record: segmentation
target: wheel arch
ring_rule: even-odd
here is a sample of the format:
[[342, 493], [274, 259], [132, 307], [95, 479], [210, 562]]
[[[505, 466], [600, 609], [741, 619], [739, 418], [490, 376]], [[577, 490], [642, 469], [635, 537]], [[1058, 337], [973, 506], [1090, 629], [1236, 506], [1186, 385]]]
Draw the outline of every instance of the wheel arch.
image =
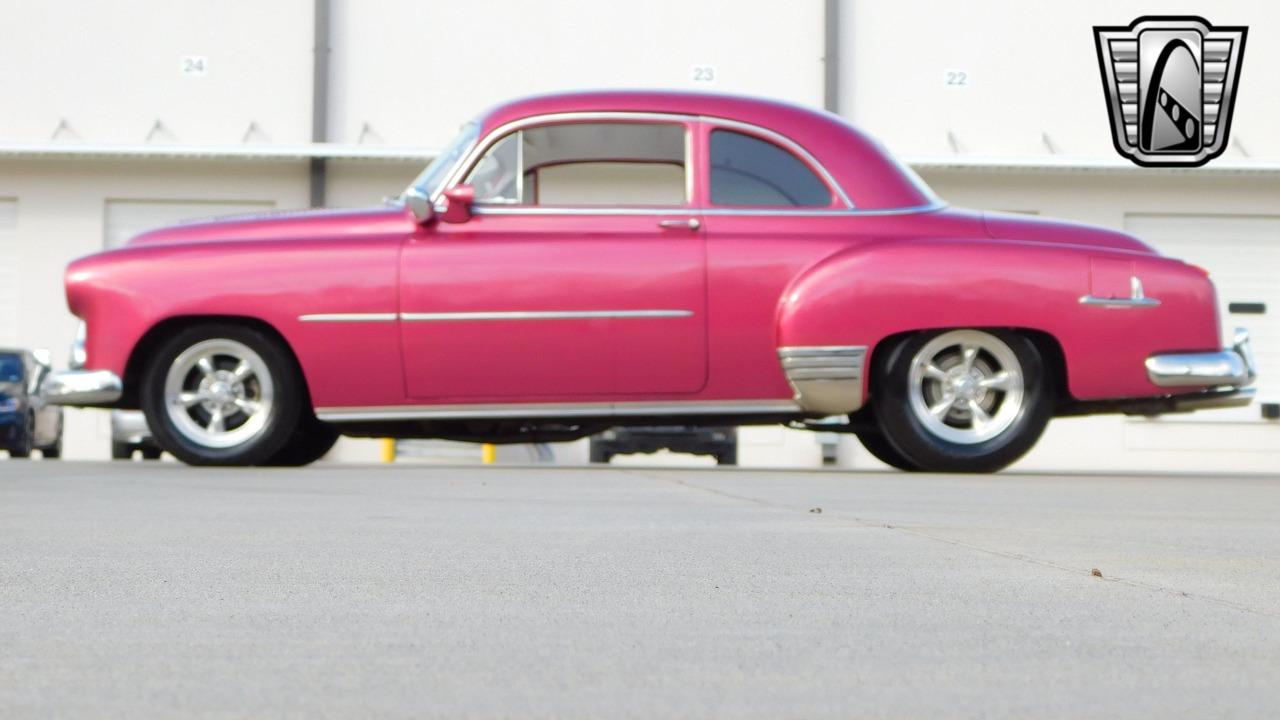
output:
[[168, 317], [152, 325], [142, 336], [131, 351], [126, 363], [123, 381], [124, 393], [118, 407], [126, 409], [140, 409], [140, 389], [142, 378], [149, 360], [163, 343], [179, 331], [198, 325], [209, 324], [230, 324], [250, 328], [267, 335], [284, 350], [300, 383], [307, 411], [312, 411], [311, 395], [306, 376], [295, 351], [281, 332], [271, 324], [259, 318], [240, 315], [198, 314]]
[[876, 374], [875, 369], [886, 361], [891, 350], [899, 345], [904, 338], [924, 332], [935, 332], [959, 329], [968, 329], [988, 331], [999, 330], [1010, 332], [1025, 337], [1034, 344], [1045, 364], [1045, 369], [1054, 384], [1055, 395], [1059, 403], [1070, 400], [1067, 364], [1061, 342], [1051, 333], [1045, 330], [1027, 327], [1007, 327], [974, 326], [970, 327], [925, 327], [897, 332], [886, 336], [877, 341], [869, 348], [864, 372], [866, 405], [873, 403], [875, 398], [875, 389], [871, 383]]

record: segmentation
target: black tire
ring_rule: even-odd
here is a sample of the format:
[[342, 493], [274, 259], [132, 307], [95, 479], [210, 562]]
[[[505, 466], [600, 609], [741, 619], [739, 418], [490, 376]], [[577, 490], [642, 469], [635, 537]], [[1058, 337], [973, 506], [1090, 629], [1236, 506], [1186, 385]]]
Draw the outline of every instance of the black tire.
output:
[[590, 463], [608, 464], [614, 453], [610, 452], [604, 445], [595, 441], [591, 441], [589, 451], [589, 459]]
[[[294, 360], [285, 347], [274, 338], [252, 327], [223, 323], [209, 323], [186, 328], [167, 339], [158, 349], [144, 373], [141, 388], [141, 405], [156, 442], [184, 463], [192, 465], [246, 466], [266, 463], [280, 452], [293, 436], [301, 418], [306, 394]], [[247, 348], [261, 360], [273, 390], [269, 409], [259, 411], [265, 413], [258, 430], [241, 441], [225, 447], [210, 446], [177, 426], [166, 408], [165, 387], [170, 368], [188, 350], [209, 341], [229, 341]]]
[[60, 459], [62, 454], [62, 439], [60, 435], [56, 442], [52, 445], [41, 449], [41, 455], [43, 459], [49, 460]]
[[875, 458], [892, 467], [900, 470], [909, 472], [918, 471], [918, 467], [899, 452], [883, 437], [879, 431], [871, 430], [857, 432], [858, 440]]
[[10, 447], [9, 452], [10, 459], [29, 459], [33, 448], [33, 444], [35, 428], [33, 416], [27, 415], [25, 422], [25, 428], [22, 436], [19, 440], [17, 445]]
[[128, 461], [132, 460], [135, 447], [129, 443], [112, 441], [111, 446], [111, 456], [113, 460]]
[[731, 448], [720, 452], [714, 456], [718, 465], [731, 466], [735, 466], [737, 463], [737, 448]]
[[163, 453], [163, 452], [160, 448], [148, 445], [144, 445], [139, 448], [143, 461], [156, 461], [160, 459]]
[[298, 467], [308, 465], [320, 459], [330, 451], [341, 435], [330, 426], [311, 417], [302, 419], [293, 436], [279, 452], [264, 464], [269, 466], [290, 467]]
[[[1005, 330], [938, 331], [907, 336], [876, 355], [873, 361], [873, 410], [887, 456], [904, 460], [918, 470], [941, 472], [995, 472], [1016, 461], [1037, 442], [1055, 409], [1054, 382], [1048, 376], [1045, 363], [1035, 344], [1025, 336]], [[1007, 413], [1008, 425], [988, 439], [974, 442], [957, 442], [943, 437], [929, 428], [912, 407], [910, 373], [914, 358], [934, 341], [945, 342], [944, 334], [987, 338], [992, 347], [1007, 349], [1016, 359], [1021, 376], [1021, 401]]]

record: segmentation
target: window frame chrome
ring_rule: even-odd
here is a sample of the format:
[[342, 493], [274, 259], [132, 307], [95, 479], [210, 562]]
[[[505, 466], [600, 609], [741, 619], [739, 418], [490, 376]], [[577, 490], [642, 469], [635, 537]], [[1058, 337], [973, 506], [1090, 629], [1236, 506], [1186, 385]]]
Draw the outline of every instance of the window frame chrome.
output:
[[[828, 169], [809, 151], [787, 136], [774, 130], [741, 120], [703, 115], [639, 111], [576, 111], [534, 115], [507, 122], [480, 137], [450, 172], [431, 201], [437, 211], [444, 211], [443, 193], [458, 184], [493, 145], [511, 132], [548, 124], [600, 121], [678, 122], [686, 126], [685, 168], [687, 204], [680, 206], [618, 207], [602, 206], [572, 206], [550, 207], [516, 205], [510, 206], [476, 204], [472, 210], [475, 215], [563, 215], [567, 216], [650, 215], [680, 215], [696, 212], [705, 216], [759, 216], [816, 217], [905, 215], [937, 211], [948, 206], [938, 198], [920, 205], [890, 208], [858, 208]], [[693, 138], [689, 137], [694, 123], [746, 131], [772, 141], [796, 155], [818, 173], [844, 207], [818, 208], [785, 208], [709, 206], [705, 199], [700, 205], [694, 202], [696, 176]]]
[[[685, 136], [684, 151], [685, 197], [682, 205], [659, 205], [633, 208], [644, 211], [634, 214], [654, 214], [651, 210], [687, 213], [698, 209], [694, 201], [695, 185], [693, 160], [694, 128], [703, 118], [695, 115], [672, 113], [611, 111], [589, 111], [536, 115], [507, 122], [481, 137], [447, 177], [440, 190], [432, 200], [435, 210], [443, 212], [443, 193], [462, 182], [491, 148], [511, 133], [546, 125], [588, 123], [596, 121], [605, 122], [627, 122], [680, 124], [683, 128]], [[559, 211], [552, 214], [611, 214], [615, 213], [579, 212], [596, 210], [594, 206], [539, 207], [517, 204], [507, 207], [502, 204], [475, 203], [472, 210], [476, 214], [522, 214], [532, 208]], [[598, 209], [613, 210], [614, 206], [602, 205]], [[490, 212], [496, 209], [502, 212]]]

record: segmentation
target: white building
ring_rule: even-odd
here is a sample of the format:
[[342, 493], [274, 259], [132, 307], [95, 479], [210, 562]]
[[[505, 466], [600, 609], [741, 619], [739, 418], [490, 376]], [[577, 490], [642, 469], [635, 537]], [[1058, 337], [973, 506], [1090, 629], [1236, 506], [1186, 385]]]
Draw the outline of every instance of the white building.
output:
[[[366, 206], [398, 192], [460, 123], [492, 103], [533, 92], [604, 87], [696, 88], [774, 97], [835, 109], [883, 140], [952, 204], [1048, 215], [1124, 229], [1211, 270], [1220, 291], [1226, 329], [1239, 324], [1251, 329], [1261, 367], [1260, 402], [1280, 403], [1280, 133], [1280, 96], [1270, 86], [1280, 63], [1280, 7], [1258, 0], [1206, 3], [929, 3], [922, 0], [649, 0], [645, 3], [393, 0], [173, 1], [30, 3], [4, 0], [0, 39], [0, 86], [7, 90], [7, 112], [0, 119], [0, 344], [66, 349], [76, 326], [62, 299], [61, 273], [68, 260], [122, 242], [139, 230], [186, 218], [269, 208], [304, 207], [320, 195], [329, 206]], [[1091, 26], [1120, 25], [1156, 13], [1205, 15], [1213, 23], [1251, 26], [1228, 151], [1204, 169], [1139, 170], [1112, 148]], [[1044, 469], [1280, 469], [1280, 422], [1263, 418], [1260, 403], [1248, 408], [1153, 420], [1102, 417], [1054, 421], [1041, 444], [1018, 467]], [[820, 455], [811, 436], [753, 428], [742, 460], [753, 463], [815, 463]], [[109, 432], [103, 411], [68, 411], [67, 456], [106, 458]], [[841, 459], [858, 467], [875, 463], [851, 441]], [[1249, 310], [1265, 304], [1264, 314], [1226, 314], [1230, 302]], [[353, 442], [345, 456], [362, 456]]]

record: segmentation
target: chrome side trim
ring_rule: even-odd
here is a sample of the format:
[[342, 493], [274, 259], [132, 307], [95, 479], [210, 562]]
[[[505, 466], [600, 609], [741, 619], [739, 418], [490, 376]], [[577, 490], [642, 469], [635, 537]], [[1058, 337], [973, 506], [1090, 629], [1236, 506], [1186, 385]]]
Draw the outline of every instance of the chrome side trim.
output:
[[939, 211], [949, 206], [941, 200], [925, 204], [900, 208], [838, 209], [800, 209], [734, 208], [710, 208], [698, 210], [701, 215], [708, 216], [772, 216], [795, 217], [840, 216], [871, 216], [912, 214]]
[[1252, 351], [1247, 332], [1238, 329], [1233, 347], [1218, 352], [1161, 354], [1148, 357], [1145, 364], [1150, 381], [1158, 387], [1204, 386], [1226, 386], [1241, 387], [1251, 384], [1256, 377], [1253, 365]]
[[530, 320], [599, 319], [678, 318], [693, 316], [693, 311], [669, 309], [647, 309], [643, 310], [600, 310], [578, 311], [512, 311], [400, 313], [400, 319], [407, 322], [471, 321]]
[[703, 211], [684, 206], [664, 206], [648, 208], [617, 208], [604, 206], [596, 207], [587, 206], [581, 207], [513, 206], [482, 205], [477, 204], [472, 206], [472, 215], [545, 215], [568, 216], [662, 216], [671, 215], [688, 216], [702, 214]]
[[779, 348], [777, 352], [784, 373], [795, 394], [795, 402], [806, 411], [828, 415], [849, 414], [863, 406], [863, 377], [867, 353], [867, 346], [803, 346]]
[[647, 208], [618, 208], [602, 206], [598, 207], [488, 206], [473, 205], [472, 215], [544, 215], [567, 216], [684, 216], [695, 215], [707, 217], [722, 216], [766, 217], [848, 217], [898, 215], [934, 212], [948, 207], [947, 203], [939, 201], [922, 205], [899, 208], [869, 209], [853, 209], [717, 208], [694, 208], [678, 206], [662, 206]]
[[1080, 304], [1087, 305], [1117, 308], [1132, 308], [1155, 307], [1161, 304], [1158, 299], [1146, 297], [1141, 280], [1136, 276], [1131, 276], [1130, 281], [1131, 295], [1127, 298], [1101, 298], [1090, 295], [1081, 296], [1079, 300]]
[[316, 408], [316, 415], [321, 420], [331, 422], [353, 422], [411, 420], [597, 417], [687, 415], [783, 414], [799, 414], [803, 410], [792, 400], [758, 400], [556, 403], [451, 404], [383, 407], [344, 407]]
[[111, 371], [76, 369], [50, 372], [42, 382], [41, 393], [49, 403], [56, 405], [86, 406], [107, 405], [118, 401], [124, 392], [121, 378]]
[[410, 313], [325, 313], [303, 315], [298, 318], [300, 322], [359, 323], [393, 322], [397, 319], [408, 322], [524, 320], [597, 319], [678, 318], [694, 316], [694, 311], [677, 309], [642, 309], [636, 310], [539, 311], [432, 312]]
[[397, 313], [319, 313], [298, 316], [298, 320], [302, 322], [356, 323], [391, 322], [397, 319]]
[[1084, 305], [1117, 308], [1138, 308], [1155, 307], [1160, 305], [1160, 301], [1153, 298], [1140, 298], [1136, 299], [1124, 298], [1101, 298], [1089, 295], [1086, 295], [1079, 298], [1080, 304]]

